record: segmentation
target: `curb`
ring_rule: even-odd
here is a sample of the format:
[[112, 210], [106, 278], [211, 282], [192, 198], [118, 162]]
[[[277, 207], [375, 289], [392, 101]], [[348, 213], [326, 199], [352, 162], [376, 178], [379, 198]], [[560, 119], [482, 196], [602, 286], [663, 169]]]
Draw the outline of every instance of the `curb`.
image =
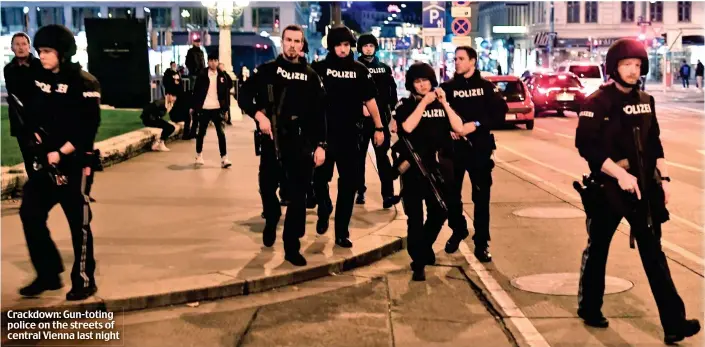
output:
[[[349, 257], [313, 266], [309, 266], [289, 272], [270, 276], [261, 276], [250, 279], [238, 279], [226, 270], [208, 274], [178, 279], [172, 279], [150, 284], [149, 289], [162, 288], [162, 293], [139, 295], [125, 298], [117, 297], [101, 297], [100, 292], [83, 302], [70, 303], [62, 301], [56, 305], [50, 305], [37, 307], [27, 306], [2, 308], [2, 314], [6, 315], [9, 310], [20, 311], [61, 311], [66, 310], [73, 311], [96, 310], [118, 312], [133, 311], [203, 301], [246, 295], [267, 291], [276, 288], [295, 284], [339, 273], [367, 265], [404, 249], [406, 244], [406, 237], [387, 236], [383, 232], [392, 227], [406, 225], [404, 220], [394, 219], [382, 228], [368, 236], [381, 237], [392, 239], [379, 246]], [[172, 290], [173, 287], [183, 286], [185, 282], [190, 288]], [[142, 284], [132, 285], [147, 288]]]
[[[149, 146], [153, 143], [161, 130], [154, 128], [143, 128], [101, 141], [95, 144], [95, 148], [101, 150], [101, 161], [104, 167], [108, 167], [130, 159], [138, 155], [151, 150]], [[1, 196], [2, 200], [13, 198], [21, 195], [22, 188], [27, 179], [27, 175], [24, 167], [24, 163], [20, 163], [14, 166], [2, 168], [2, 187]], [[183, 128], [183, 123], [171, 123], [177, 128], [167, 141], [168, 143], [177, 139], [181, 136]]]

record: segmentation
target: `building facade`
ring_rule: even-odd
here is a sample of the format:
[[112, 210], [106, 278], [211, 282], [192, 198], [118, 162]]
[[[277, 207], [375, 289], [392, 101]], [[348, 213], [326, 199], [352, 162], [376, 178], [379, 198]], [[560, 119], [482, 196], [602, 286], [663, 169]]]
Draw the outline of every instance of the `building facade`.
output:
[[529, 2], [484, 2], [479, 5], [478, 12], [478, 35], [482, 38], [477, 47], [481, 57], [480, 61], [482, 70], [497, 72], [501, 70], [505, 74], [520, 74], [526, 69], [528, 57], [531, 47], [530, 41], [527, 34], [527, 27], [529, 23]]

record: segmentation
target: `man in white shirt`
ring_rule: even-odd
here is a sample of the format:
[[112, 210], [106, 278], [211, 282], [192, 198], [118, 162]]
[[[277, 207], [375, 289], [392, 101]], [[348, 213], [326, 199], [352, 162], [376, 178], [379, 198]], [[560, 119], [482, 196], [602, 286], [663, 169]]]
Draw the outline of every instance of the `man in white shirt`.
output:
[[224, 72], [218, 69], [219, 60], [216, 52], [208, 55], [208, 69], [202, 71], [198, 76], [196, 80], [193, 92], [193, 113], [197, 115], [199, 123], [196, 147], [196, 165], [204, 165], [204, 160], [202, 156], [203, 142], [209, 123], [213, 122], [217, 133], [221, 158], [222, 168], [229, 168], [232, 164], [227, 157], [226, 140], [223, 128], [223, 122], [226, 117], [230, 106], [229, 89], [229, 79]]

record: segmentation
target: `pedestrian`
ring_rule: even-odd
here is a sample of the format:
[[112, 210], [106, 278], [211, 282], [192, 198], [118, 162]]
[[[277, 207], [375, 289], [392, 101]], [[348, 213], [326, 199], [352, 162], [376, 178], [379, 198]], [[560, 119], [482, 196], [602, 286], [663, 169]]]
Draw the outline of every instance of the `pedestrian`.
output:
[[216, 51], [208, 56], [208, 68], [201, 71], [196, 80], [193, 93], [192, 108], [191, 114], [198, 119], [198, 131], [196, 147], [196, 165], [199, 166], [205, 163], [202, 155], [203, 143], [209, 124], [212, 120], [217, 134], [222, 168], [228, 168], [233, 164], [228, 160], [225, 134], [223, 129], [224, 125], [224, 121], [228, 116], [230, 105], [229, 81], [224, 72], [217, 69], [219, 61]]
[[349, 28], [342, 26], [330, 29], [327, 36], [327, 45], [329, 52], [326, 58], [311, 65], [321, 78], [326, 92], [326, 105], [329, 145], [325, 164], [316, 170], [314, 177], [314, 189], [318, 204], [318, 220], [316, 228], [319, 234], [324, 234], [328, 229], [329, 223], [328, 219], [333, 210], [328, 185], [333, 175], [333, 166], [336, 165], [339, 176], [335, 221], [335, 242], [339, 247], [352, 248], [352, 243], [349, 239], [349, 225], [352, 214], [359, 174], [359, 133], [357, 122], [362, 113], [361, 105], [365, 105], [369, 111], [375, 125], [374, 145], [381, 146], [384, 140], [384, 129], [375, 99], [377, 94], [373, 79], [364, 65], [354, 60], [351, 49], [357, 41]]
[[[407, 216], [408, 251], [411, 258], [412, 280], [417, 281], [425, 281], [425, 266], [435, 264], [435, 257], [432, 247], [448, 215], [441, 206], [444, 202], [442, 196], [448, 196], [454, 188], [452, 154], [453, 148], [450, 131], [465, 133], [462, 120], [448, 103], [445, 91], [439, 88], [435, 72], [431, 66], [425, 63], [416, 63], [410, 66], [406, 74], [406, 89], [410, 92], [410, 96], [401, 100], [395, 109], [394, 116], [397, 123], [399, 137], [409, 142], [413, 147], [414, 153], [412, 154], [409, 148], [397, 152], [404, 153], [399, 160], [409, 162], [410, 168], [401, 174], [401, 193], [404, 211]], [[428, 177], [424, 177], [423, 171], [433, 175], [438, 182], [444, 182], [435, 192]], [[410, 157], [414, 154], [418, 156], [420, 164]], [[427, 215], [425, 222], [423, 207], [425, 201]], [[395, 148], [402, 146], [402, 139], [395, 144]], [[441, 194], [441, 199], [435, 198], [435, 193]]]
[[[24, 105], [27, 105], [32, 99], [32, 93], [37, 89], [34, 83], [36, 74], [41, 70], [41, 64], [38, 58], [34, 57], [31, 53], [30, 39], [28, 35], [22, 32], [13, 35], [11, 39], [11, 49], [14, 55], [13, 59], [3, 68], [8, 96], [10, 131], [10, 135], [17, 139], [27, 175], [30, 175], [34, 173], [33, 163], [34, 159], [30, 150], [29, 145], [31, 138], [27, 139], [27, 129], [23, 129], [18, 116], [18, 112], [24, 112]], [[17, 96], [17, 100], [10, 96], [12, 95]], [[30, 116], [25, 112], [25, 117]], [[32, 121], [25, 118], [24, 121]]]
[[165, 146], [165, 142], [175, 130], [175, 126], [163, 119], [166, 113], [171, 111], [173, 108], [173, 104], [168, 103], [165, 99], [158, 99], [144, 107], [140, 117], [144, 126], [149, 127], [158, 128], [162, 130], [160, 136], [156, 139], [151, 148], [154, 151], [159, 151], [166, 152], [171, 150]]
[[198, 37], [193, 40], [193, 45], [187, 52], [185, 60], [185, 64], [187, 69], [189, 73], [190, 85], [192, 89], [195, 89], [195, 83], [197, 78], [203, 70], [207, 68], [203, 50], [201, 48], [201, 39], [202, 38]]
[[[227, 84], [227, 88], [229, 95], [232, 95], [233, 81], [233, 80], [229, 73], [225, 70], [225, 66], [223, 63], [219, 63], [218, 68], [219, 71], [223, 72], [226, 78]], [[225, 124], [230, 125], [232, 125], [231, 116], [230, 112], [229, 111], [226, 115]]]
[[[377, 39], [373, 34], [364, 34], [359, 37], [357, 43], [357, 49], [360, 55], [358, 60], [367, 67], [373, 78], [377, 91], [375, 99], [381, 116], [384, 130], [385, 142], [380, 146], [374, 147], [375, 156], [381, 185], [381, 193], [383, 204], [383, 208], [387, 209], [400, 202], [400, 196], [394, 194], [391, 162], [388, 156], [391, 136], [391, 131], [396, 132], [396, 123], [392, 123], [391, 113], [398, 101], [395, 83], [390, 66], [380, 62], [376, 54], [379, 47]], [[359, 171], [356, 204], [365, 204], [365, 194], [367, 189], [365, 183], [365, 167], [367, 156], [367, 151], [371, 139], [375, 132], [375, 126], [367, 107], [363, 106], [363, 117], [359, 120], [362, 133], [362, 140], [360, 148]]]
[[38, 52], [43, 69], [35, 79], [35, 84], [38, 90], [29, 110], [34, 122], [36, 136], [48, 153], [41, 172], [31, 176], [23, 189], [23, 197], [20, 214], [31, 260], [38, 275], [33, 282], [19, 291], [22, 296], [36, 296], [47, 290], [55, 290], [63, 287], [60, 276], [64, 269], [60, 255], [47, 226], [48, 212], [58, 203], [62, 206], [72, 234], [74, 262], [71, 274], [72, 289], [66, 294], [66, 300], [83, 300], [93, 295], [97, 290], [94, 274], [95, 264], [91, 226], [91, 213], [88, 197], [85, 192], [88, 163], [87, 154], [92, 152], [100, 118], [100, 86], [95, 77], [84, 71], [77, 65], [70, 62], [77, 49], [73, 33], [68, 28], [58, 25], [49, 25], [39, 29], [35, 35], [33, 45]]
[[702, 62], [698, 59], [695, 72], [696, 80], [697, 87], [702, 90], [703, 88], [703, 77], [705, 73], [705, 67]]
[[656, 117], [654, 97], [637, 89], [639, 77], [649, 72], [648, 55], [642, 43], [633, 39], [620, 39], [609, 48], [606, 58], [606, 67], [612, 80], [587, 98], [581, 108], [575, 143], [580, 154], [587, 162], [591, 172], [591, 177], [596, 183], [594, 197], [586, 203], [588, 242], [582, 256], [578, 302], [578, 314], [587, 325], [604, 328], [610, 324], [601, 311], [605, 286], [605, 270], [610, 243], [623, 216], [629, 222], [659, 313], [667, 344], [673, 343], [695, 334], [701, 329], [697, 319], [687, 320], [683, 301], [677, 291], [669, 270], [667, 261], [661, 247], [661, 224], [668, 220], [668, 212], [666, 208], [670, 195], [668, 171], [661, 142], [659, 138], [659, 125]]
[[169, 68], [165, 72], [163, 76], [163, 84], [166, 98], [169, 103], [173, 103], [175, 99], [181, 96], [184, 92], [183, 83], [181, 83], [181, 76], [174, 61], [172, 61]]
[[[306, 223], [306, 193], [311, 181], [314, 167], [320, 167], [326, 159], [326, 122], [324, 104], [324, 91], [319, 77], [309, 65], [302, 63], [300, 56], [304, 41], [304, 31], [299, 25], [289, 25], [282, 31], [282, 53], [274, 60], [261, 65], [254, 70], [252, 77], [244, 83], [238, 105], [255, 120], [262, 137], [259, 176], [260, 190], [266, 223], [263, 235], [263, 245], [270, 248], [276, 240], [276, 230], [281, 214], [281, 208], [276, 195], [277, 187], [284, 184], [290, 189], [287, 193], [289, 201], [284, 225], [283, 236], [285, 259], [297, 266], [306, 266], [306, 260], [300, 253], [300, 238], [304, 236]], [[270, 100], [270, 90], [274, 100]]]
[[490, 131], [494, 125], [503, 120], [508, 108], [506, 103], [498, 89], [490, 82], [481, 77], [480, 71], [476, 68], [477, 54], [473, 48], [466, 46], [456, 47], [455, 56], [456, 73], [453, 78], [440, 86], [448, 96], [448, 102], [471, 130], [467, 135], [452, 134], [454, 147], [454, 167], [456, 188], [453, 198], [460, 199], [460, 204], [449, 204], [449, 225], [454, 232], [445, 245], [446, 253], [454, 253], [459, 248], [459, 243], [469, 235], [467, 224], [462, 208], [462, 188], [465, 172], [469, 175], [472, 185], [472, 200], [474, 204], [474, 255], [482, 262], [491, 262], [491, 255], [489, 251], [490, 231], [490, 192], [492, 184], [492, 171], [495, 165], [490, 156], [496, 148], [494, 136]]
[[682, 80], [682, 83], [684, 88], [689, 88], [689, 81], [691, 70], [690, 66], [687, 64], [686, 60], [682, 60], [682, 64], [679, 71], [680, 76]]

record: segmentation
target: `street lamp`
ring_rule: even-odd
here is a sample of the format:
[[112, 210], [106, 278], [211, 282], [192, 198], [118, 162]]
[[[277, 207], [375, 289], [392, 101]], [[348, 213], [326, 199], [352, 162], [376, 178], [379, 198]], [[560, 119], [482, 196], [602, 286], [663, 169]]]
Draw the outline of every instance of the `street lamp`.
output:
[[[249, 4], [249, 0], [203, 0], [202, 4], [207, 8], [209, 15], [216, 19], [219, 30], [219, 61], [223, 64], [225, 72], [229, 74], [234, 82], [235, 80], [235, 75], [233, 71], [231, 51], [231, 37], [232, 23], [243, 14], [245, 9]], [[231, 95], [231, 106], [230, 115], [232, 120], [242, 120], [242, 115]]]

